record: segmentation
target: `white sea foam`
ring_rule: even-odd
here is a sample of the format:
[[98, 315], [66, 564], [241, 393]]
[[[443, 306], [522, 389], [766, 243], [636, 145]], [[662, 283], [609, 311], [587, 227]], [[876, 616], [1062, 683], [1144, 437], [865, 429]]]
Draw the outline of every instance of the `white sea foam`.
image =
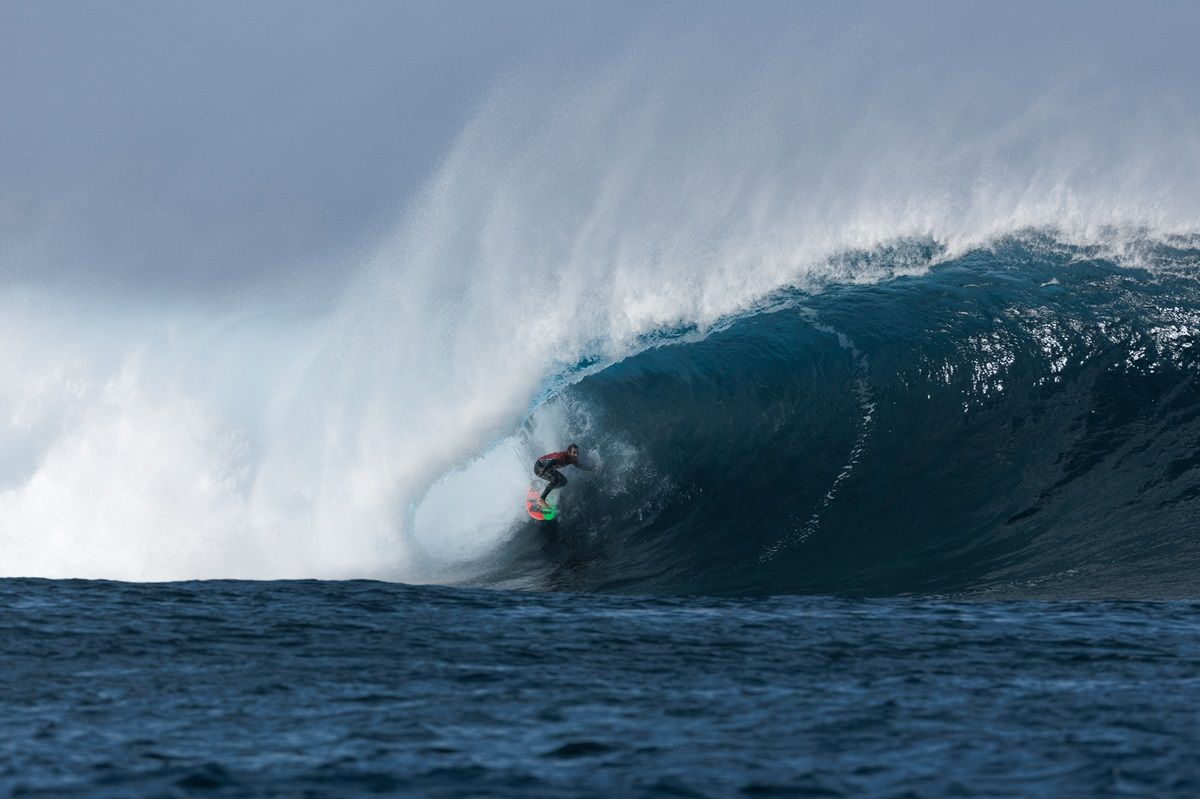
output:
[[791, 24], [762, 40], [727, 41], [699, 20], [695, 33], [653, 32], [583, 82], [533, 68], [499, 86], [450, 148], [439, 170], [328, 315], [285, 324], [270, 307], [249, 316], [97, 306], [86, 298], [6, 302], [0, 351], [0, 479], [0, 574], [170, 580], [193, 577], [382, 577], [418, 581], [485, 556], [518, 520], [531, 457], [581, 436], [568, 419], [530, 408], [552, 379], [583, 358], [619, 359], [653, 330], [688, 324], [703, 330], [783, 286], [878, 278], [877, 266], [850, 269], [835, 255], [914, 237], [934, 239], [956, 253], [1017, 229], [1049, 226], [1069, 241], [1113, 240], [1113, 230], [1195, 232], [1200, 204], [1200, 114], [1188, 81], [1151, 87], [1126, 79], [1121, 66], [1160, 43], [1111, 34], [1107, 62], [1080, 38], [1031, 65], [1006, 61], [1001, 34], [971, 29], [977, 46], [943, 53], [946, 22], [923, 30], [921, 20], [867, 23], [850, 15], [832, 28]]

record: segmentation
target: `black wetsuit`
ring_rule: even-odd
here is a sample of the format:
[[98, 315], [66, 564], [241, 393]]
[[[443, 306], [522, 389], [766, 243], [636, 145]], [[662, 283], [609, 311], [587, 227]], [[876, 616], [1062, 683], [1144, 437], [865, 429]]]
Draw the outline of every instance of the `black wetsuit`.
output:
[[541, 495], [541, 500], [545, 501], [551, 491], [566, 485], [568, 481], [558, 470], [558, 468], [572, 465], [587, 470], [591, 468], [580, 463], [577, 456], [573, 457], [564, 451], [545, 454], [538, 458], [534, 465], [534, 473], [537, 477], [549, 481]]

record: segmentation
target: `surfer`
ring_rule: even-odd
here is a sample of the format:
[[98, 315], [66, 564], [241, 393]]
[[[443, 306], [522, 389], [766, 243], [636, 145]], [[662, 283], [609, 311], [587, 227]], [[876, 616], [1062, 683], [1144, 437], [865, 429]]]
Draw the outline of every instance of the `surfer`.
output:
[[579, 449], [577, 444], [571, 443], [566, 450], [543, 455], [537, 459], [534, 465], [534, 473], [537, 477], [549, 481], [537, 502], [539, 508], [544, 511], [548, 508], [547, 498], [550, 492], [567, 484], [567, 479], [557, 470], [570, 465], [590, 472], [595, 467], [583, 463], [578, 459]]

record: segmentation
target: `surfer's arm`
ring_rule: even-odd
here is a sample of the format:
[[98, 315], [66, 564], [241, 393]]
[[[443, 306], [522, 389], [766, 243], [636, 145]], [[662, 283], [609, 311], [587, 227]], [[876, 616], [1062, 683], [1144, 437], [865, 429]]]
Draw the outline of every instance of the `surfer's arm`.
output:
[[585, 471], [594, 471], [597, 466], [593, 463], [587, 463], [581, 460], [576, 459], [573, 464], [575, 466]]

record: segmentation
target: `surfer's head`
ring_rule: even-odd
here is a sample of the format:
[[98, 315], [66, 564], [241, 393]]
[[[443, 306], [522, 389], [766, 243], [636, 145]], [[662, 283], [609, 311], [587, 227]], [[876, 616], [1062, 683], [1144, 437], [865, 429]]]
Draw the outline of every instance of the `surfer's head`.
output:
[[572, 443], [568, 445], [566, 452], [572, 457], [576, 457], [579, 453], [579, 449], [578, 444]]

